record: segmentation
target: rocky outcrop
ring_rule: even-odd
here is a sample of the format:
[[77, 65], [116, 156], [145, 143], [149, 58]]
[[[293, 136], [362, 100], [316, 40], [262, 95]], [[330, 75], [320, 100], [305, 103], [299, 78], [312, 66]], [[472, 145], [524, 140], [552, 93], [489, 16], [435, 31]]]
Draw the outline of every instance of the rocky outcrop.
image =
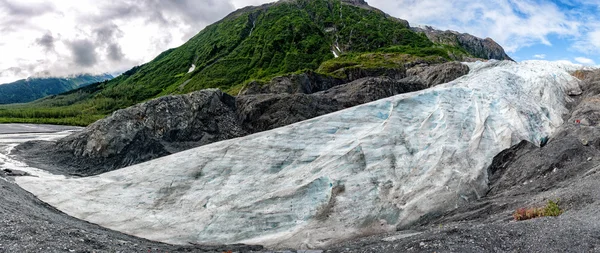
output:
[[419, 65], [408, 70], [396, 73], [401, 79], [385, 76], [363, 78], [344, 84], [342, 80], [324, 76], [312, 72], [275, 78], [267, 85], [251, 85], [236, 98], [230, 96], [216, 89], [205, 90], [184, 95], [162, 97], [115, 112], [110, 116], [91, 125], [84, 130], [53, 143], [43, 142], [28, 142], [16, 148], [17, 153], [31, 163], [47, 157], [52, 157], [51, 161], [40, 161], [38, 167], [53, 163], [53, 168], [46, 168], [62, 173], [86, 176], [93, 175], [128, 166], [199, 146], [284, 126], [358, 105], [403, 93], [421, 90], [435, 85], [448, 82], [468, 73], [469, 67], [459, 63], [445, 63], [437, 65]]
[[411, 29], [416, 32], [423, 32], [432, 42], [442, 44], [461, 47], [462, 48], [475, 57], [483, 59], [512, 60], [505, 52], [503, 48], [493, 40], [489, 38], [482, 39], [466, 33], [461, 33], [454, 31], [447, 30], [447, 31], [436, 30], [431, 27], [427, 26], [425, 28], [413, 27]]
[[385, 76], [379, 77], [366, 77], [322, 91], [310, 94], [299, 92], [292, 94], [262, 94], [241, 96], [237, 98], [237, 107], [241, 123], [245, 130], [251, 133], [263, 131], [287, 125], [347, 108], [403, 93], [411, 92], [420, 90], [451, 81], [468, 73], [470, 69], [465, 65], [454, 62], [430, 66], [418, 66], [410, 69], [401, 75], [406, 78], [398, 79]]
[[237, 102], [240, 118], [245, 130], [249, 132], [259, 132], [287, 125], [330, 113], [361, 104], [402, 93], [420, 90], [426, 87], [422, 83], [410, 81], [399, 81], [386, 77], [368, 77], [323, 91], [312, 94], [297, 93], [295, 94], [264, 94], [244, 96], [238, 97]]
[[407, 76], [412, 77], [416, 77], [421, 83], [427, 87], [431, 87], [436, 85], [449, 82], [469, 73], [469, 69], [467, 66], [457, 62], [450, 62], [442, 64], [430, 66], [417, 66], [407, 70]]
[[[110, 116], [96, 122], [80, 132], [59, 140], [56, 144], [51, 146], [49, 151], [60, 154], [55, 156], [58, 165], [69, 167], [68, 172], [72, 174], [91, 175], [96, 174], [149, 160], [183, 150], [223, 140], [243, 136], [247, 134], [236, 122], [235, 105], [235, 98], [215, 89], [210, 89], [183, 95], [162, 97], [121, 110], [115, 112]], [[36, 150], [28, 156], [36, 156], [49, 150], [35, 149], [35, 145], [27, 144], [20, 148]]]

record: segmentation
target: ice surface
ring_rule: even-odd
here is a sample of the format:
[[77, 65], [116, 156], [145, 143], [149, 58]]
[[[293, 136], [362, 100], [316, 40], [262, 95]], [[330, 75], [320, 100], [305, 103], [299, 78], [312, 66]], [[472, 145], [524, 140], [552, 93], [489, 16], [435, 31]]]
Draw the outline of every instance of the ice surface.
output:
[[580, 92], [578, 81], [569, 74], [576, 66], [540, 61], [532, 61], [520, 63], [491, 61], [486, 63], [469, 63], [472, 72], [460, 79], [423, 91], [388, 98], [270, 131], [212, 144], [97, 176], [73, 179], [46, 176], [17, 178], [18, 184], [55, 207], [73, 216], [113, 229], [146, 238], [175, 244], [200, 243], [238, 243], [261, 244], [271, 247], [318, 248], [352, 237], [394, 230], [398, 226], [409, 224], [423, 215], [452, 209], [485, 194], [487, 187], [487, 168], [496, 154], [524, 139], [539, 145], [561, 124], [568, 95]]

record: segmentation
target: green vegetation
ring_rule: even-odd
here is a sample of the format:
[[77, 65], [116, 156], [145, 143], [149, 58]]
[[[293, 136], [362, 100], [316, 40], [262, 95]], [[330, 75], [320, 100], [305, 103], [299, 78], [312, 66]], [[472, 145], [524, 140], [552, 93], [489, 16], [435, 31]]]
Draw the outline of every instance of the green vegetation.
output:
[[347, 79], [347, 73], [357, 69], [365, 71], [375, 71], [389, 69], [400, 69], [404, 68], [404, 64], [412, 62], [416, 62], [439, 63], [447, 61], [448, 55], [440, 56], [435, 54], [423, 57], [402, 53], [355, 53], [351, 54], [347, 54], [340, 57], [329, 60], [322, 63], [316, 72], [323, 74], [327, 74], [342, 79]]
[[548, 216], [558, 216], [564, 212], [560, 209], [558, 205], [558, 201], [555, 202], [549, 199], [546, 206], [541, 208], [521, 208], [517, 209], [513, 215], [514, 219], [518, 221]]
[[[412, 32], [405, 22], [391, 17], [380, 11], [353, 6], [336, 0], [296, 0], [279, 2], [268, 6], [248, 7], [233, 13], [218, 22], [207, 27], [179, 48], [167, 50], [148, 63], [133, 68], [115, 79], [71, 92], [43, 99], [18, 107], [4, 107], [0, 112], [0, 117], [8, 121], [27, 121], [37, 119], [68, 124], [75, 122], [79, 125], [89, 124], [101, 116], [146, 100], [168, 94], [179, 94], [207, 88], [219, 88], [235, 96], [246, 82], [253, 80], [268, 80], [279, 75], [308, 70], [317, 71], [336, 76], [345, 76], [341, 69], [358, 68], [396, 68], [396, 64], [409, 55], [427, 58], [432, 61], [444, 60], [465, 53], [461, 49], [433, 44], [425, 35]], [[342, 57], [334, 59], [332, 51], [336, 51]], [[188, 72], [192, 64], [196, 65], [195, 71]]]

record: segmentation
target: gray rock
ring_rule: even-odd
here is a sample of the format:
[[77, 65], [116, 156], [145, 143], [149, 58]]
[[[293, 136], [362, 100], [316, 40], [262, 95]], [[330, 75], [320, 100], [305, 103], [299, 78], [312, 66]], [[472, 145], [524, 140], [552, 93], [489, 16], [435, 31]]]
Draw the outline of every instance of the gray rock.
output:
[[246, 131], [253, 133], [276, 128], [323, 115], [361, 104], [402, 93], [420, 90], [426, 86], [419, 82], [400, 82], [387, 77], [368, 77], [346, 84], [334, 87], [328, 90], [310, 94], [297, 93], [295, 94], [265, 94], [242, 96], [237, 98], [238, 113], [242, 124]]
[[436, 85], [446, 83], [454, 80], [464, 75], [468, 74], [469, 69], [466, 65], [456, 62], [443, 63], [443, 64], [428, 66], [417, 66], [407, 70], [407, 76], [412, 77], [416, 76], [420, 82], [421, 82], [427, 87], [432, 87]]

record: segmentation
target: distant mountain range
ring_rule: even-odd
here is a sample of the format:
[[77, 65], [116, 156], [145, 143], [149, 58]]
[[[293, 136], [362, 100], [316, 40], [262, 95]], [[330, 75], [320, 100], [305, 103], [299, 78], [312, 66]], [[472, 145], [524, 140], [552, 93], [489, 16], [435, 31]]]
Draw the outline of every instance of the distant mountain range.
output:
[[83, 74], [70, 77], [58, 78], [59, 77], [39, 78], [29, 78], [20, 80], [10, 83], [0, 85], [0, 104], [23, 103], [30, 102], [50, 95], [54, 95], [62, 93], [86, 86], [90, 84], [112, 79], [114, 77], [110, 74], [96, 75]]

